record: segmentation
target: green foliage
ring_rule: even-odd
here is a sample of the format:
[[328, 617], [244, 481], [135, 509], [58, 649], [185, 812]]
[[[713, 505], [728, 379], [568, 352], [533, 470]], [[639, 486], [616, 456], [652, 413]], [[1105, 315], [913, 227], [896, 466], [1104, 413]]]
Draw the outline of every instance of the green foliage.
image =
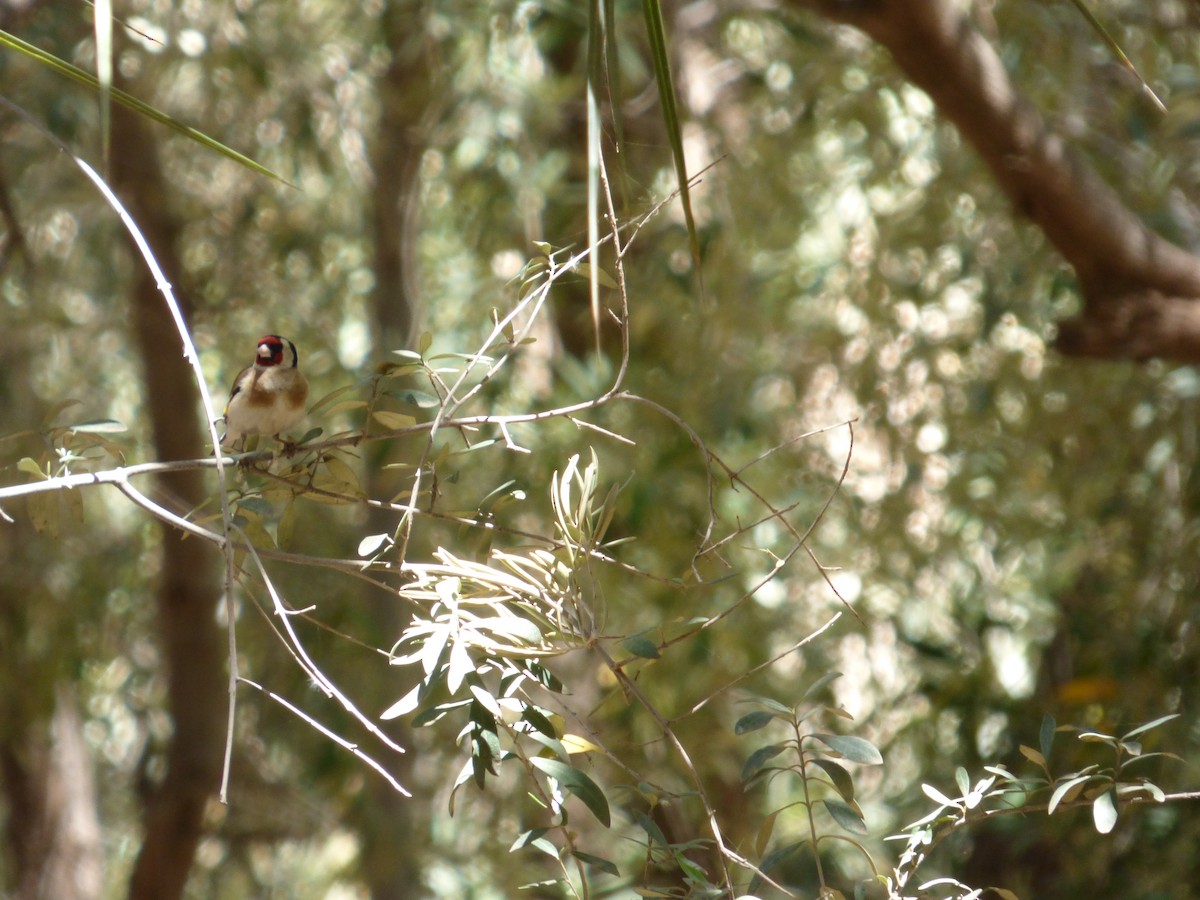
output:
[[[885, 879], [893, 897], [904, 898], [904, 890], [933, 848], [956, 831], [998, 816], [1026, 816], [1044, 809], [1046, 815], [1090, 805], [1095, 830], [1102, 835], [1110, 833], [1117, 823], [1120, 804], [1131, 806], [1146, 802], [1165, 803], [1168, 795], [1147, 777], [1126, 775], [1129, 764], [1157, 757], [1181, 760], [1171, 752], [1145, 753], [1136, 738], [1174, 719], [1176, 715], [1163, 716], [1143, 724], [1118, 737], [1065, 726], [1057, 727], [1051, 715], [1043, 719], [1038, 750], [1022, 744], [1020, 753], [1041, 771], [1034, 776], [1018, 777], [1002, 766], [986, 766], [989, 776], [973, 784], [966, 770], [959, 766], [954, 776], [960, 795], [955, 799], [926, 783], [921, 790], [939, 806], [892, 839], [907, 841], [892, 879]], [[1112, 765], [1089, 764], [1080, 770], [1055, 776], [1047, 764], [1056, 731], [1075, 731], [1080, 742], [1106, 745], [1112, 753]], [[919, 886], [922, 891], [935, 884], [947, 883], [958, 889], [971, 890], [953, 879], [938, 879]], [[1004, 888], [987, 888], [998, 896], [1016, 898], [1016, 894]]]
[[[849, 719], [844, 710], [806, 700], [841, 674], [831, 672], [824, 675], [806, 691], [799, 704], [790, 708], [770, 698], [752, 698], [746, 702], [761, 708], [741, 717], [733, 727], [737, 734], [754, 733], [776, 722], [785, 726], [790, 736], [783, 741], [760, 746], [751, 753], [742, 768], [741, 777], [747, 786], [774, 781], [777, 776], [790, 775], [800, 784], [800, 799], [769, 812], [757, 834], [755, 848], [761, 859], [758, 869], [747, 890], [753, 895], [759, 891], [768, 875], [806, 847], [815, 861], [819, 884], [819, 896], [834, 896], [838, 893], [827, 883], [821, 858], [823, 841], [829, 841], [831, 836], [820, 833], [825, 826], [817, 813], [819, 806], [841, 830], [860, 836], [869, 833], [863, 812], [856, 801], [852, 774], [843, 762], [872, 766], [882, 765], [884, 759], [872, 743], [856, 735], [828, 734], [810, 730], [814, 719], [829, 717]], [[780, 814], [793, 806], [801, 806], [806, 820], [808, 837], [766, 850], [773, 838]], [[872, 867], [870, 852], [852, 837], [848, 843], [859, 851]], [[781, 755], [786, 755], [784, 764], [766, 765]]]
[[[177, 274], [208, 381], [223, 385], [243, 362], [245, 338], [271, 328], [296, 336], [317, 398], [298, 446], [250, 453], [226, 482], [243, 604], [235, 635], [244, 684], [265, 690], [237, 708], [236, 744], [259, 755], [233, 772], [265, 773], [318, 820], [299, 837], [232, 825], [208, 834], [194, 889], [230, 897], [295, 892], [295, 859], [356, 890], [401, 831], [426, 866], [407, 887], [453, 898], [559, 893], [682, 896], [870, 891], [997, 896], [1185, 896], [1196, 883], [1196, 822], [1157, 765], [1198, 752], [1188, 696], [1196, 676], [1197, 377], [1188, 366], [1066, 366], [1048, 350], [1051, 322], [1079, 302], [1070, 275], [999, 199], [974, 158], [861, 36], [799, 11], [706, 6], [677, 21], [657, 4], [591, 3], [603, 43], [569, 7], [305, 3], [134, 7], [169, 38], [155, 47], [125, 33], [118, 60], [147, 105], [202, 127], [302, 187], [281, 189], [187, 141], [155, 133], [167, 188], [161, 211], [179, 221]], [[40, 723], [57, 680], [80, 685], [117, 884], [140, 835], [135, 788], [161, 771], [169, 726], [147, 587], [160, 539], [144, 522], [163, 511], [194, 540], [222, 540], [219, 504], [176, 510], [166, 467], [155, 468], [125, 297], [132, 273], [113, 219], [38, 137], [15, 128], [4, 148], [5, 227], [0, 290], [5, 325], [2, 452], [3, 566], [6, 721]], [[1070, 7], [1014, 4], [997, 7], [996, 41], [1021, 84], [1162, 231], [1195, 246], [1196, 123], [1194, 39], [1166, 4], [1138, 12], [1093, 4], [1114, 38], [1169, 105], [1162, 119], [1109, 75], [1109, 54]], [[7, 95], [78, 149], [100, 142], [95, 106], [13, 52], [5, 57]], [[375, 252], [404, 240], [412, 256], [407, 293], [423, 300], [421, 335], [374, 345], [376, 286]], [[402, 132], [413, 144], [391, 156], [374, 124], [395, 102], [386, 73], [417, 58], [433, 69], [405, 74], [424, 100]], [[378, 177], [401, 163], [415, 167], [406, 236], [370, 231]], [[90, 50], [68, 19], [33, 10], [29, 39], [85, 73]], [[421, 791], [404, 826], [363, 809], [399, 786]], [[685, 144], [709, 170], [676, 213]], [[1167, 718], [1136, 728], [1148, 708], [1183, 716], [1172, 754], [1157, 749]], [[615, 108], [583, 107], [587, 84], [607, 87]], [[870, 836], [901, 831], [899, 864]], [[80, 399], [82, 424], [59, 425], [66, 396]], [[162, 475], [163, 494], [113, 491]], [[233, 806], [271, 803], [234, 783]], [[696, 303], [696, 243], [710, 305]], [[740, 719], [730, 705], [736, 690], [756, 699]], [[599, 162], [612, 169], [612, 197], [602, 196]], [[640, 100], [662, 93], [669, 121]], [[1067, 743], [1053, 718], [1080, 723]]]

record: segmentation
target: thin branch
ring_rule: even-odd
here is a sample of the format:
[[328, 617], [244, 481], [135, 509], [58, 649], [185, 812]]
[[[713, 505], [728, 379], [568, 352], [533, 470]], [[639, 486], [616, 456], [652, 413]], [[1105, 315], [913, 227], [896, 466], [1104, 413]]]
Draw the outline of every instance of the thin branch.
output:
[[358, 745], [340, 736], [278, 694], [244, 676], [239, 676], [239, 681], [256, 689], [291, 712], [314, 729], [351, 753], [357, 758], [382, 775], [397, 792], [407, 797], [413, 796], [384, 766], [360, 749]]

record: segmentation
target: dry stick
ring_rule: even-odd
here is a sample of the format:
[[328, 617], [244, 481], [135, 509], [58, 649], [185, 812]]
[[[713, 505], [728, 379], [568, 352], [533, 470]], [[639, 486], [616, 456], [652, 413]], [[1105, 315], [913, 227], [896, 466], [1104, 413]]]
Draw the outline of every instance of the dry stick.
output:
[[[508, 734], [514, 755], [525, 770], [527, 779], [533, 786], [532, 791], [536, 791], [535, 800], [547, 810], [553, 810], [556, 804], [543, 788], [542, 784], [537, 779], [535, 770], [518, 739], [519, 732], [500, 715], [496, 715], [496, 722]], [[568, 851], [574, 861], [583, 892], [583, 900], [590, 898], [590, 890], [581, 861], [576, 852], [577, 848], [574, 834], [564, 821], [555, 828], [560, 833]], [[566, 883], [572, 894], [578, 897], [579, 893], [570, 879], [567, 867], [560, 853], [557, 861], [566, 879]]]
[[285, 607], [283, 600], [266, 571], [255, 547], [247, 541], [247, 549], [272, 600], [274, 608], [281, 622], [298, 661], [305, 672], [328, 697], [335, 699], [372, 734], [392, 750], [402, 754], [407, 751], [389, 737], [346, 696], [322, 671], [312, 660], [291, 625], [292, 611]]
[[[114, 485], [153, 516], [221, 547], [224, 540], [221, 536], [150, 500], [132, 486], [130, 478], [170, 471], [182, 471], [213, 467], [214, 459], [204, 459], [146, 463], [100, 471], [57, 476], [44, 480], [0, 487], [0, 500], [53, 491], [98, 485]], [[418, 515], [513, 536], [529, 541], [541, 542], [551, 549], [563, 546], [560, 540], [525, 530], [500, 526], [494, 522], [415, 508], [408, 505], [342, 494], [306, 485], [302, 491], [349, 503], [360, 503], [370, 507], [410, 515]], [[328, 568], [355, 576], [385, 590], [394, 590], [393, 586], [369, 577], [367, 571], [399, 572], [400, 568], [391, 563], [358, 559], [333, 559], [264, 548], [258, 548], [264, 558], [301, 565]], [[599, 550], [592, 550], [597, 561], [614, 565], [628, 573], [674, 587], [679, 587], [671, 578], [654, 575], [617, 560]], [[260, 470], [262, 477], [293, 487], [297, 486], [282, 475]], [[233, 541], [234, 550], [245, 548], [237, 541]]]
[[758, 672], [772, 665], [795, 651], [811, 642], [833, 626], [843, 613], [838, 610], [829, 620], [807, 636], [773, 657], [753, 667], [725, 684], [698, 702], [688, 712], [667, 721], [673, 724], [695, 714], [711, 701]]
[[[196, 524], [153, 501], [126, 480], [110, 479], [108, 483], [112, 483], [130, 500], [158, 519], [189, 534], [218, 545], [224, 541], [221, 535]], [[365, 564], [361, 561], [314, 557], [263, 548], [258, 551], [263, 557], [283, 562], [331, 569], [356, 577], [384, 590], [394, 591], [391, 585], [369, 577], [365, 572]], [[234, 550], [245, 550], [249, 546], [248, 542], [234, 539], [232, 543]]]
[[218, 475], [221, 485], [220, 493], [223, 524], [223, 546], [225, 558], [225, 585], [226, 605], [229, 616], [229, 708], [225, 752], [219, 796], [222, 803], [226, 803], [231, 762], [236, 705], [237, 653], [233, 611], [234, 555], [230, 539], [232, 516], [225, 490], [224, 468], [216, 426], [217, 417], [195, 346], [171, 287], [135, 221], [99, 174], [67, 146], [22, 109], [1, 96], [0, 103], [16, 113], [66, 153], [93, 183], [120, 218], [135, 243], [163, 296], [183, 344], [184, 357], [192, 368], [205, 412]]
[[[778, 520], [796, 540], [796, 544], [783, 559], [779, 561], [769, 574], [728, 608], [691, 631], [685, 633], [664, 646], [680, 642], [724, 619], [756, 593], [802, 546], [814, 561], [826, 582], [841, 602], [861, 624], [862, 619], [834, 587], [825, 569], [807, 546], [807, 541], [828, 510], [848, 475], [854, 444], [853, 419], [841, 423], [849, 429], [850, 443], [840, 476], [818, 513], [802, 535], [785, 517], [798, 503], [779, 510], [757, 490], [740, 476], [740, 470], [734, 470], [708, 448], [702, 438], [681, 418], [671, 410], [652, 400], [622, 391], [616, 398], [639, 402], [652, 408], [673, 422], [685, 432], [704, 456], [708, 487], [710, 520], [702, 542], [707, 544], [712, 532], [716, 517], [713, 480], [709, 460], [723, 469], [733, 482], [743, 485], [770, 513], [760, 521]], [[710, 552], [731, 539], [725, 538], [700, 551], [693, 560], [693, 571], [699, 580], [703, 581], [696, 568], [696, 559], [705, 552]], [[745, 528], [739, 528], [737, 533], [744, 533]]]
[[702, 780], [685, 747], [674, 731], [669, 720], [662, 716], [645, 695], [600, 644], [594, 643], [592, 648], [602, 659], [627, 693], [635, 698], [657, 723], [662, 734], [673, 747], [681, 759], [704, 807], [710, 830], [720, 854], [722, 879], [731, 896], [734, 892], [732, 877], [725, 860], [731, 860], [753, 871], [775, 887], [792, 896], [790, 892], [773, 880], [747, 859], [726, 845], [714, 808]]
[[382, 775], [397, 791], [405, 796], [412, 796], [386, 768], [361, 750], [358, 745], [340, 736], [278, 694], [243, 676], [239, 676], [239, 681], [258, 690], [297, 716], [316, 730], [341, 746]]
[[[574, 271], [590, 254], [586, 249], [569, 257], [563, 265], [552, 268], [545, 283], [496, 322], [492, 330], [453, 385], [445, 386], [444, 402], [439, 407], [438, 413], [428, 427], [428, 440], [416, 467], [409, 505], [415, 508], [419, 497], [423, 467], [430, 454], [437, 431], [452, 419], [454, 413], [484, 388], [513, 355], [541, 311], [555, 282], [564, 274]], [[613, 233], [598, 241], [600, 247], [611, 237], [617, 249], [616, 268], [622, 305], [621, 327], [622, 347], [621, 363], [610, 387], [598, 397], [555, 412], [555, 417], [604, 405], [620, 390], [629, 363], [629, 345], [627, 323], [629, 306], [623, 264], [625, 248], [620, 245], [620, 232], [624, 226], [618, 226], [605, 168], [601, 157], [600, 166]], [[528, 321], [496, 361], [492, 363], [478, 382], [461, 397], [454, 396], [464, 383], [475, 362], [481, 361], [488, 350], [500, 340], [506, 328], [528, 311]], [[477, 417], [477, 424], [499, 424], [508, 446], [519, 449], [512, 440], [507, 429], [510, 424], [539, 421], [550, 416], [535, 414], [531, 416]], [[679, 194], [674, 190], [631, 226], [634, 237], [642, 226]], [[403, 521], [404, 536], [395, 543], [402, 561], [412, 523], [410, 516]], [[696, 184], [706, 168], [693, 179]]]

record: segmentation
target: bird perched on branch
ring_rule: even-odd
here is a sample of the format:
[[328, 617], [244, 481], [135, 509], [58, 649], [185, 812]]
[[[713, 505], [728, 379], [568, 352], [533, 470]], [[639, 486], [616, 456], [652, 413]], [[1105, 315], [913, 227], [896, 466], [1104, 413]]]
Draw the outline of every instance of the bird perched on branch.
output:
[[270, 435], [278, 439], [280, 433], [296, 425], [303, 417], [309, 390], [308, 381], [298, 367], [298, 353], [292, 341], [277, 335], [266, 335], [258, 340], [254, 363], [241, 371], [235, 380], [224, 413], [226, 432], [221, 441], [222, 446], [229, 447], [244, 443], [244, 437], [251, 435]]

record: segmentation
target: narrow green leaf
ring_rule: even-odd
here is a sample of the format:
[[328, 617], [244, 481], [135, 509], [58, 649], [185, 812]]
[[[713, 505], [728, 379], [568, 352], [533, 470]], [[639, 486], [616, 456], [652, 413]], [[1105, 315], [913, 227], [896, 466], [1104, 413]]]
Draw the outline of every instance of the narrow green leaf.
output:
[[600, 822], [606, 827], [610, 827], [611, 819], [608, 801], [603, 791], [592, 779], [579, 769], [555, 759], [532, 757], [529, 762], [549, 776], [555, 779], [564, 790], [580, 799]]
[[[348, 385], [338, 388], [322, 397], [316, 401], [310, 406], [309, 411], [310, 415], [328, 406], [341, 397], [358, 389], [359, 385]], [[365, 405], [365, 401], [358, 401], [358, 405]]]
[[741, 780], [746, 781], [759, 771], [766, 762], [779, 754], [786, 748], [786, 744], [772, 744], [757, 749], [747, 759], [741, 770]]
[[542, 827], [528, 830], [520, 834], [509, 848], [509, 852], [512, 853], [529, 845], [533, 842], [543, 837], [549, 832], [548, 828]]
[[426, 392], [414, 390], [396, 390], [392, 391], [384, 391], [385, 394], [401, 402], [411, 404], [421, 408], [434, 408], [440, 405], [440, 400], [435, 396]]
[[822, 734], [814, 733], [812, 736], [850, 761], [871, 765], [881, 765], [883, 761], [882, 755], [869, 741], [855, 736]]
[[[775, 849], [763, 857], [758, 867], [760, 872], [769, 873], [798, 851], [807, 842], [799, 841]], [[749, 886], [748, 890], [751, 894], [755, 893], [762, 882], [761, 876], [756, 873]]]
[[128, 430], [126, 425], [120, 421], [109, 419], [89, 421], [68, 426], [68, 430], [75, 433], [96, 434], [123, 433]]
[[639, 810], [635, 810], [633, 813], [634, 822], [645, 831], [649, 840], [652, 845], [656, 844], [661, 847], [668, 847], [668, 841], [661, 829], [649, 816]]
[[1048, 814], [1052, 814], [1059, 804], [1064, 801], [1069, 802], [1077, 796], [1091, 776], [1086, 774], [1076, 776], [1067, 780], [1056, 786], [1048, 802], [1047, 810]]
[[620, 877], [620, 872], [616, 865], [606, 859], [580, 851], [576, 850], [572, 855], [591, 866], [605, 873], [616, 877]]
[[529, 845], [537, 849], [556, 860], [560, 858], [560, 853], [559, 848], [546, 838], [543, 837], [532, 840]]
[[676, 852], [675, 857], [676, 863], [685, 874], [698, 886], [704, 886], [710, 884], [707, 874], [701, 866], [689, 858], [684, 856], [682, 852]]
[[836, 761], [822, 758], [812, 759], [811, 763], [825, 772], [829, 777], [835, 789], [845, 802], [853, 802], [855, 795], [853, 780], [849, 772]]
[[416, 709], [420, 699], [420, 691], [421, 685], [419, 684], [411, 689], [406, 695], [383, 712], [379, 717], [383, 720], [390, 720], [406, 714]]
[[1046, 767], [1045, 757], [1043, 753], [1026, 745], [1020, 745], [1019, 751], [1024, 757], [1042, 768]]
[[509, 616], [476, 619], [472, 624], [475, 631], [480, 632], [489, 632], [504, 640], [515, 641], [532, 646], [539, 645], [543, 639], [543, 634], [536, 624], [526, 619]]
[[415, 417], [408, 415], [385, 410], [373, 410], [371, 414], [372, 418], [385, 428], [389, 430], [398, 430], [412, 426], [416, 423]]
[[41, 468], [37, 461], [29, 457], [23, 457], [17, 462], [17, 470], [33, 476], [46, 481], [48, 477]]
[[385, 533], [379, 533], [381, 534], [369, 535], [360, 540], [357, 550], [359, 557], [370, 557], [391, 540], [390, 535]]
[[[110, 90], [112, 99], [133, 110], [254, 171], [285, 184], [291, 184], [264, 166], [213, 139], [201, 132], [176, 120], [152, 106], [113, 86]], [[5, 31], [0, 30], [0, 44], [35, 59], [62, 75], [96, 90], [100, 90], [101, 86], [96, 76], [28, 43]]]
[[[471, 684], [467, 686], [475, 699], [490, 715], [490, 730], [496, 731], [495, 720], [503, 717], [503, 712], [496, 698], [487, 690], [476, 684]], [[462, 645], [456, 642], [452, 647], [450, 669], [454, 666], [453, 655]], [[468, 654], [466, 666], [469, 666], [469, 671], [474, 671], [474, 666]], [[448, 672], [447, 679], [448, 686], [452, 684], [450, 680], [452, 673]], [[452, 692], [456, 689], [452, 685]], [[465, 679], [466, 672], [462, 675]]]
[[495, 717], [476, 697], [472, 699], [469, 709], [469, 719], [480, 731], [489, 734], [495, 734], [497, 730], [497, 726]]
[[522, 720], [530, 724], [534, 729], [542, 734], [552, 738], [558, 738], [557, 733], [553, 725], [543, 712], [532, 706], [526, 705], [522, 712]]
[[1164, 723], [1179, 717], [1180, 714], [1169, 714], [1142, 725], [1129, 732], [1123, 736], [1123, 740], [1128, 740], [1151, 729], [1155, 728]]
[[806, 699], [822, 689], [830, 683], [838, 678], [842, 677], [842, 673], [835, 671], [830, 671], [823, 675], [807, 688], [802, 696], [802, 700]]
[[792, 709], [777, 701], [769, 697], [755, 696], [750, 696], [745, 702], [760, 706], [775, 713], [785, 721], [790, 721], [794, 714]]
[[569, 763], [569, 754], [563, 743], [556, 738], [536, 731], [531, 731], [526, 733], [526, 737], [545, 747], [557, 757], [564, 762]]
[[660, 659], [657, 643], [644, 635], [634, 635], [621, 642], [621, 646], [628, 652], [637, 657], [648, 659]]
[[755, 854], [761, 857], [772, 836], [776, 822], [781, 810], [775, 810], [766, 816], [758, 829], [755, 840]]
[[959, 802], [947, 796], [935, 787], [929, 784], [921, 784], [922, 791], [931, 799], [943, 807], [951, 807], [958, 808]]
[[971, 788], [969, 775], [965, 768], [960, 766], [956, 768], [955, 776], [956, 784], [959, 789], [961, 795], [965, 796], [970, 792]]
[[690, 239], [692, 256], [698, 269], [700, 264], [699, 240], [691, 203], [690, 192], [682, 139], [682, 130], [671, 71], [661, 3], [657, 0], [642, 0], [647, 27], [647, 32], [665, 128], [672, 150], [681, 202]]
[[1044, 716], [1041, 724], [1039, 736], [1039, 742], [1042, 758], [1042, 764], [1044, 765], [1045, 760], [1049, 759], [1053, 741], [1056, 731], [1056, 722], [1053, 716], [1047, 713]]
[[742, 716], [735, 724], [735, 734], [739, 735], [749, 733], [763, 728], [776, 718], [776, 714], [766, 711], [755, 711]]
[[1166, 799], [1166, 794], [1160, 787], [1148, 781], [1143, 781], [1133, 784], [1118, 784], [1115, 789], [1118, 797], [1147, 795], [1156, 802], [1163, 803]]
[[833, 819], [843, 828], [855, 834], [867, 834], [868, 830], [861, 814], [856, 808], [842, 801], [828, 798], [822, 801]]

